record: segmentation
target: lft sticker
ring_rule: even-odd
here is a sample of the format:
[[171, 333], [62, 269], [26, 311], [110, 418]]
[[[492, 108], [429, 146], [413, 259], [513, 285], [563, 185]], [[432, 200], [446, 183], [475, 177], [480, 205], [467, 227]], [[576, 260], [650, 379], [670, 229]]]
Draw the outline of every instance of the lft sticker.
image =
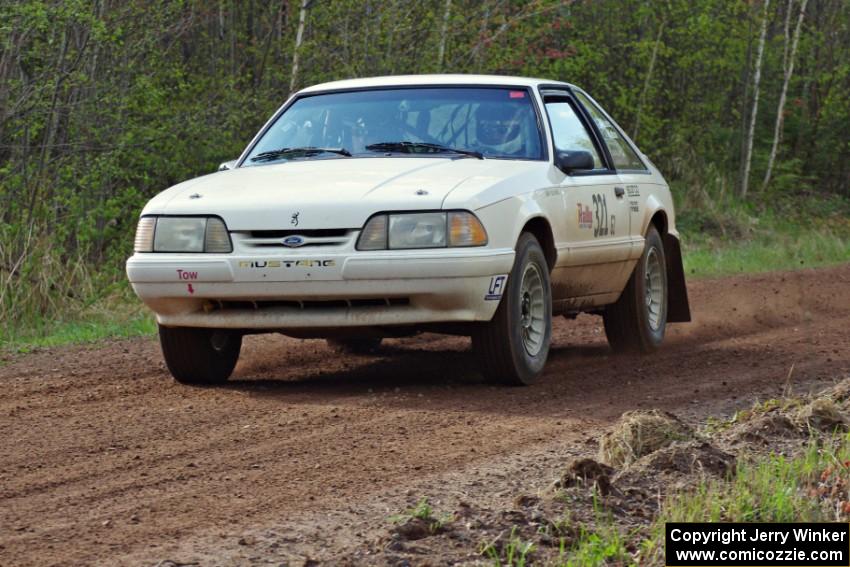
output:
[[507, 275], [498, 275], [491, 278], [487, 294], [485, 296], [485, 300], [501, 300], [507, 280]]

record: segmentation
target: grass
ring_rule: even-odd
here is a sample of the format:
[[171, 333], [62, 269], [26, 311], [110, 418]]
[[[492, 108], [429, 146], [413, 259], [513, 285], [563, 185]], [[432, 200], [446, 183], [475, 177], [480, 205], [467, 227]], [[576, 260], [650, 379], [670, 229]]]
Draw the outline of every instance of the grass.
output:
[[627, 565], [634, 562], [627, 548], [627, 539], [609, 517], [605, 522], [599, 523], [593, 531], [582, 527], [578, 541], [568, 550], [562, 550], [560, 559], [558, 563], [559, 567], [582, 567], [594, 565]]
[[0, 355], [11, 353], [27, 353], [37, 348], [92, 342], [109, 338], [124, 338], [153, 335], [156, 331], [156, 324], [152, 315], [140, 305], [128, 303], [122, 306], [113, 304], [106, 308], [91, 309], [83, 313], [58, 320], [39, 319], [5, 329], [0, 329]]
[[850, 261], [850, 234], [828, 230], [789, 228], [784, 230], [766, 232], [751, 239], [735, 241], [723, 238], [697, 238], [693, 243], [686, 242], [683, 253], [686, 274], [690, 277], [702, 278], [735, 274], [819, 267]]
[[524, 540], [517, 535], [517, 529], [513, 528], [509, 538], [500, 549], [494, 544], [488, 544], [483, 547], [481, 554], [485, 556], [492, 561], [494, 567], [524, 567], [531, 564], [530, 559], [530, 555], [534, 550], [534, 543]]
[[714, 481], [701, 484], [694, 492], [674, 496], [664, 511], [661, 522], [800, 522], [827, 521], [826, 517], [817, 500], [811, 498], [806, 490], [821, 472], [832, 464], [832, 455], [813, 444], [807, 452], [800, 457], [790, 458], [779, 455], [773, 455], [763, 460], [741, 464], [731, 482]]
[[427, 524], [431, 532], [436, 532], [442, 529], [448, 523], [454, 520], [453, 515], [449, 513], [436, 516], [433, 508], [426, 497], [422, 497], [418, 502], [416, 506], [408, 509], [401, 513], [392, 516], [388, 519], [395, 524], [401, 524], [413, 519], [417, 519], [421, 520]]
[[686, 273], [691, 278], [711, 277], [735, 274], [818, 267], [850, 261], [850, 199], [833, 194], [824, 194], [802, 190], [756, 196], [752, 201], [741, 201], [729, 193], [728, 182], [715, 178], [714, 184], [701, 188], [679, 187], [677, 191], [676, 226], [683, 238], [683, 256]]
[[850, 434], [818, 441], [814, 438], [800, 455], [791, 458], [774, 454], [749, 460], [740, 461], [733, 476], [727, 480], [703, 478], [694, 488], [669, 495], [659, 516], [647, 529], [624, 534], [610, 517], [599, 516], [592, 529], [583, 528], [580, 536], [571, 547], [562, 550], [557, 565], [565, 567], [604, 565], [664, 565], [664, 535], [666, 522], [825, 522], [847, 521], [850, 508]]

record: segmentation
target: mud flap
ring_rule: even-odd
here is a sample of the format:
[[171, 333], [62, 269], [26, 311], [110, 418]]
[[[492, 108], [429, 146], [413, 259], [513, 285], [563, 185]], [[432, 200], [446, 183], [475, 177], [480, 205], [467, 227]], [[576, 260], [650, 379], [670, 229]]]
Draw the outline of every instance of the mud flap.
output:
[[668, 280], [668, 303], [667, 322], [691, 322], [691, 317], [680, 245], [678, 238], [666, 233], [663, 237], [665, 251]]

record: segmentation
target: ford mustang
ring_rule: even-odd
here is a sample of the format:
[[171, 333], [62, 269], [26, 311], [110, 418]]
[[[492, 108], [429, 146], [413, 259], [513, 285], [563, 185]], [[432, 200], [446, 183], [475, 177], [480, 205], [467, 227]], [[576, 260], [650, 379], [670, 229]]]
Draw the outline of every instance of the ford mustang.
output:
[[581, 88], [558, 81], [494, 76], [434, 75], [345, 80], [306, 88], [290, 97], [259, 131], [237, 160], [222, 164], [220, 171], [177, 184], [154, 197], [142, 211], [126, 273], [136, 294], [156, 313], [162, 351], [170, 372], [179, 382], [201, 384], [224, 382], [234, 370], [245, 334], [275, 332], [302, 338], [326, 338], [335, 349], [364, 354], [376, 349], [384, 337], [407, 336], [426, 331], [470, 336], [483, 376], [500, 384], [532, 384], [542, 373], [550, 348], [554, 315], [601, 314], [607, 339], [614, 351], [651, 352], [662, 343], [667, 323], [691, 320], [671, 193], [660, 172], [607, 113]]

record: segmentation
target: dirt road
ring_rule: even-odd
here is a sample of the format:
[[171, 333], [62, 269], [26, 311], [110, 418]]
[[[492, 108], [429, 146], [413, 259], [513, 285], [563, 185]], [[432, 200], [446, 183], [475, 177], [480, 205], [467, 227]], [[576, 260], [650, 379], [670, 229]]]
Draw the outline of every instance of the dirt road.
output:
[[343, 555], [367, 563], [371, 543], [386, 529], [388, 517], [425, 495], [438, 507], [450, 507], [464, 499], [496, 505], [549, 483], [566, 456], [586, 452], [586, 441], [627, 409], [659, 407], [696, 421], [710, 414], [727, 413], [777, 395], [787, 383], [797, 391], [824, 386], [850, 374], [850, 266], [700, 281], [690, 285], [695, 322], [674, 327], [663, 350], [649, 357], [614, 357], [608, 350], [598, 317], [556, 321], [553, 353], [541, 383], [522, 389], [493, 387], [480, 382], [464, 339], [434, 336], [388, 341], [379, 356], [334, 356], [321, 341], [302, 341], [274, 336], [248, 338], [233, 380], [225, 387], [208, 389], [177, 386], [166, 373], [154, 338], [47, 350], [13, 358], [0, 367], [0, 552], [1, 565], [190, 563], [209, 564], [279, 563], [309, 557], [336, 563]]

